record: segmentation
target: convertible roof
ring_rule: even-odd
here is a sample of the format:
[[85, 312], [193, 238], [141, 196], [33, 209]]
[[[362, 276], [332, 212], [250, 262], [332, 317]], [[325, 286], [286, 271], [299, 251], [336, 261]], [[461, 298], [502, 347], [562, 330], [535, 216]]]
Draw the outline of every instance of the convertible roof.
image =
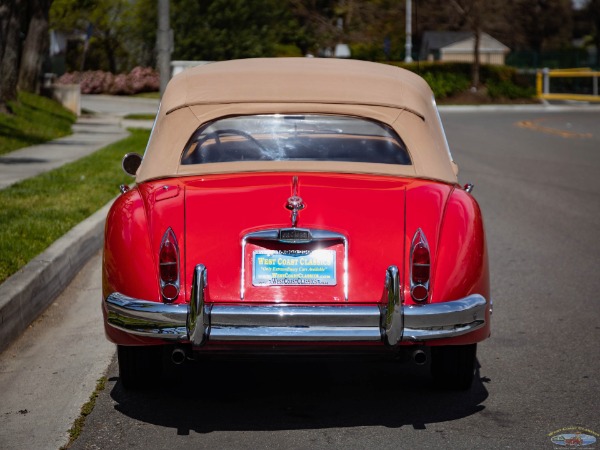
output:
[[[163, 96], [150, 140], [136, 178], [138, 182], [159, 178], [217, 173], [284, 171], [319, 171], [379, 174], [427, 178], [456, 183], [456, 167], [451, 160], [445, 137], [430, 88], [424, 80], [412, 72], [389, 65], [352, 60], [309, 58], [262, 58], [210, 63], [183, 71], [170, 81]], [[187, 165], [180, 165], [182, 151], [193, 132], [200, 126], [215, 119], [231, 116], [274, 113], [289, 114], [332, 114], [365, 117], [385, 123], [394, 128], [406, 143], [413, 164], [409, 166], [356, 163], [334, 163], [307, 161], [246, 161], [222, 163]]]
[[424, 103], [430, 103], [431, 92], [426, 82], [414, 73], [389, 65], [353, 60], [310, 58], [277, 58], [273, 59], [258, 59], [236, 60], [207, 64], [187, 70], [172, 79], [161, 102], [167, 114], [176, 109], [187, 106], [204, 104], [259, 103], [320, 103], [383, 106], [407, 109], [423, 117], [427, 114], [427, 107]]

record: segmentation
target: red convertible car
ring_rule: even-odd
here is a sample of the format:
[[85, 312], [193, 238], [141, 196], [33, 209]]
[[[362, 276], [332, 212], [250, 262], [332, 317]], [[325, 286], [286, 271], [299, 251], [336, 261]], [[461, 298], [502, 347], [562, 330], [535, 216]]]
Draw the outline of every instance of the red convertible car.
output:
[[165, 351], [176, 364], [205, 354], [366, 355], [412, 358], [417, 364], [430, 364], [433, 379], [448, 388], [467, 389], [474, 376], [477, 343], [490, 336], [491, 303], [485, 234], [480, 210], [467, 185], [461, 188], [431, 91], [419, 75], [388, 65], [348, 60], [292, 58], [243, 60], [212, 63], [185, 71], [169, 81], [144, 156], [127, 154], [122, 165], [137, 180], [134, 188], [124, 187], [107, 216], [103, 262], [103, 311], [107, 338], [117, 344], [121, 383], [127, 388], [141, 387], [159, 372]]

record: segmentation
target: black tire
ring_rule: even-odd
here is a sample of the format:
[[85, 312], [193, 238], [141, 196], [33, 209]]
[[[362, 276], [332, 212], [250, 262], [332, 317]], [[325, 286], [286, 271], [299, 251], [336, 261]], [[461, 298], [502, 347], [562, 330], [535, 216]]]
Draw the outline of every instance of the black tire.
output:
[[453, 390], [466, 390], [471, 387], [474, 376], [477, 344], [472, 344], [468, 345], [448, 346], [435, 346], [431, 348], [431, 372], [435, 383], [440, 387]]
[[160, 378], [162, 370], [162, 350], [160, 346], [124, 346], [118, 345], [119, 378], [124, 388], [131, 390], [142, 389], [150, 387]]

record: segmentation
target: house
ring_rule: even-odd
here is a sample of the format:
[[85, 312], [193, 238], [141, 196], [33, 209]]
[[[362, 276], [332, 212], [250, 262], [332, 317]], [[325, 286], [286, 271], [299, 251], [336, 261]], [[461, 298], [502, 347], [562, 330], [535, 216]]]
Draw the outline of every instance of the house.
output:
[[[422, 60], [451, 62], [473, 62], [475, 39], [473, 32], [448, 32], [426, 31], [423, 36], [419, 58]], [[481, 33], [480, 42], [480, 62], [483, 64], [491, 64], [504, 65], [506, 55], [510, 50], [509, 48], [486, 33]]]

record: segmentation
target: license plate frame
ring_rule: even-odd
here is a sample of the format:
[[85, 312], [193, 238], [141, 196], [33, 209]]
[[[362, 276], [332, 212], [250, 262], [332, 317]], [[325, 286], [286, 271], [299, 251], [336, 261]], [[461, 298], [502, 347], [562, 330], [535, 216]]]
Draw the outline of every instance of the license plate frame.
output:
[[280, 286], [337, 286], [337, 257], [336, 250], [325, 249], [305, 250], [283, 250], [257, 249], [252, 252], [252, 285], [257, 287]]

